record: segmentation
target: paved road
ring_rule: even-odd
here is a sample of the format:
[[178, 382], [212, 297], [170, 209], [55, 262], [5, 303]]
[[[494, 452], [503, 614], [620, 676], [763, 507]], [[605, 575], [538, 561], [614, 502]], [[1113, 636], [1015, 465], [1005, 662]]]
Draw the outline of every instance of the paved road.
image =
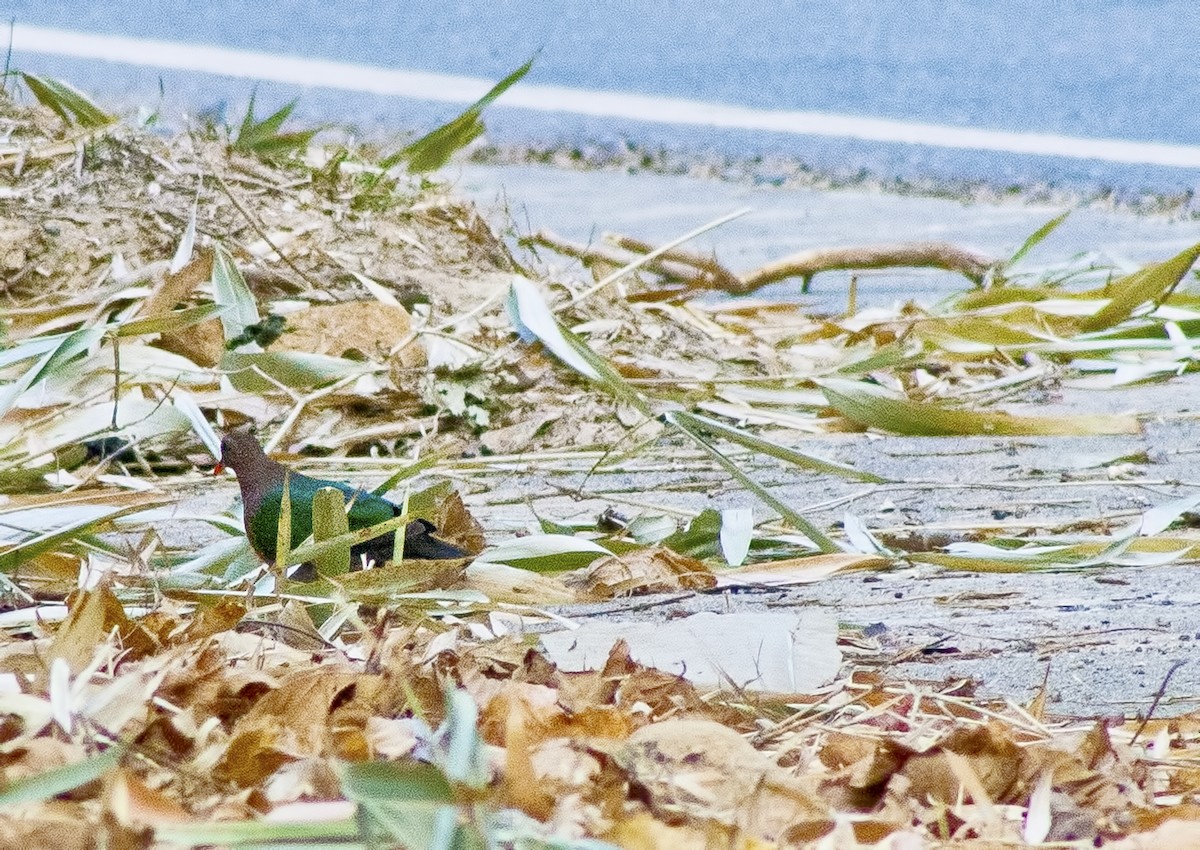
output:
[[[578, 90], [633, 93], [768, 110], [796, 110], [1005, 131], [1194, 145], [1200, 140], [1200, 79], [1193, 53], [1200, 9], [1192, 0], [1099, 0], [1086, 4], [1045, 4], [1028, 0], [935, 2], [827, 0], [743, 5], [734, 11], [694, 0], [626, 4], [497, 2], [473, 5], [417, 0], [386, 10], [362, 0], [340, 0], [332, 5], [270, 0], [247, 4], [227, 0], [184, 7], [161, 0], [76, 4], [10, 0], [5, 13], [22, 24], [215, 45], [400, 68], [496, 78], [538, 52], [532, 83]], [[567, 111], [544, 114], [501, 108], [494, 115], [491, 129], [496, 140], [531, 144], [634, 141], [681, 150], [712, 149], [745, 157], [783, 152], [825, 168], [1008, 181], [1045, 181], [1178, 191], [1196, 185], [1198, 170], [1154, 167], [811, 136], [574, 115]], [[224, 100], [243, 104], [252, 83], [201, 75], [22, 53], [18, 38], [17, 65], [59, 72], [100, 93], [153, 103], [160, 75], [170, 97], [193, 108]], [[411, 101], [313, 89], [302, 103], [309, 116], [353, 121], [365, 126], [431, 121], [439, 111]], [[264, 86], [263, 98], [279, 100], [298, 93], [295, 85]], [[138, 50], [130, 49], [124, 61], [139, 62]]]

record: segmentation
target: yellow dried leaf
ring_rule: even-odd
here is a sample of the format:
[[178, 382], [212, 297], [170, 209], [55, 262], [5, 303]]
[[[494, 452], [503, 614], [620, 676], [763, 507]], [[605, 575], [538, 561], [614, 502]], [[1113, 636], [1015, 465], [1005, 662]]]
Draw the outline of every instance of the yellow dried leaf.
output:
[[862, 425], [900, 434], [926, 436], [974, 435], [1017, 436], [1059, 436], [1115, 434], [1135, 434], [1141, 432], [1138, 420], [1132, 416], [1071, 413], [1060, 416], [1022, 416], [996, 411], [980, 411], [951, 408], [928, 402], [918, 402], [896, 396], [878, 385], [840, 379], [823, 379], [818, 383], [832, 407], [847, 418]]

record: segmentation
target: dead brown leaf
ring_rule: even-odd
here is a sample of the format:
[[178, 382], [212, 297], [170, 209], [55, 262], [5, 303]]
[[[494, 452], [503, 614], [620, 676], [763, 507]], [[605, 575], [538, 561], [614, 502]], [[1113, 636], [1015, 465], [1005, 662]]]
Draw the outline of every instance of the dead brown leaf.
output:
[[68, 602], [70, 612], [67, 619], [60, 625], [50, 649], [50, 658], [63, 658], [74, 673], [80, 672], [91, 660], [97, 648], [115, 634], [119, 646], [125, 650], [127, 659], [140, 658], [153, 652], [161, 646], [141, 625], [133, 622], [128, 618], [122, 605], [107, 584], [102, 583], [92, 590], [80, 592]]
[[716, 586], [717, 578], [708, 567], [698, 560], [679, 554], [665, 547], [658, 546], [599, 559], [572, 578], [572, 583], [580, 588], [582, 599], [601, 600], [647, 593], [661, 593], [679, 590], [705, 590]]
[[676, 719], [648, 725], [633, 733], [617, 758], [628, 774], [631, 784], [642, 791], [654, 815], [670, 823], [704, 823], [712, 820], [766, 840], [774, 840], [786, 833], [797, 838], [802, 831], [808, 841], [825, 833], [832, 825], [829, 808], [801, 784], [752, 747], [745, 739], [724, 725], [707, 720]]

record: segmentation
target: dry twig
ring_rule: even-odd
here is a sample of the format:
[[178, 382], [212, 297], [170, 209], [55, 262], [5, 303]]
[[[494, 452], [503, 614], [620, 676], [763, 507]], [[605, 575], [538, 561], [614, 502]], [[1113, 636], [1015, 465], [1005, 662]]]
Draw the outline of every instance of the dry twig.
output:
[[804, 278], [803, 291], [807, 291], [812, 276], [820, 272], [838, 270], [908, 267], [938, 268], [962, 274], [977, 285], [981, 284], [988, 270], [996, 265], [996, 261], [944, 242], [911, 242], [816, 249], [800, 252], [763, 266], [741, 277], [742, 289], [728, 291], [732, 294], [746, 294], [768, 284], [792, 277]]
[[[793, 277], [803, 278], [801, 292], [808, 292], [812, 277], [818, 273], [829, 271], [912, 267], [937, 268], [961, 274], [977, 285], [982, 283], [988, 271], [997, 264], [996, 260], [944, 242], [912, 242], [813, 249], [796, 253], [741, 275], [731, 272], [714, 258], [675, 248], [664, 252], [644, 264], [648, 269], [697, 290], [718, 290], [733, 295], [749, 294], [766, 285]], [[624, 266], [630, 256], [607, 247], [575, 243], [544, 229], [529, 237], [527, 243], [541, 245], [589, 264], [595, 262]], [[605, 241], [634, 255], [649, 253], [654, 247], [649, 243], [623, 234], [605, 234]]]

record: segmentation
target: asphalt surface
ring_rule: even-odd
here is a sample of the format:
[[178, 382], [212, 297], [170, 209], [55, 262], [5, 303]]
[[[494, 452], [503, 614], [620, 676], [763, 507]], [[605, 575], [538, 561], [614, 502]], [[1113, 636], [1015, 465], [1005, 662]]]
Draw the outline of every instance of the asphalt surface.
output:
[[[533, 55], [538, 58], [528, 82], [536, 85], [686, 99], [711, 104], [924, 122], [950, 127], [1193, 145], [1200, 134], [1193, 42], [1200, 11], [1190, 0], [1106, 0], [1080, 5], [966, 1], [938, 2], [819, 0], [722, 8], [692, 0], [619, 4], [499, 2], [449, 4], [424, 0], [390, 8], [356, 0], [319, 4], [272, 0], [249, 4], [227, 1], [182, 6], [160, 0], [76, 4], [9, 0], [5, 16], [22, 24], [210, 45], [368, 65], [499, 79]], [[1172, 169], [1061, 158], [696, 126], [512, 109], [501, 100], [490, 113], [490, 133], [497, 143], [533, 145], [632, 144], [689, 152], [712, 151], [747, 159], [767, 155], [798, 157], [817, 169], [950, 179], [985, 179], [998, 184], [1041, 182], [1180, 192], [1196, 187], [1197, 169]], [[255, 81], [137, 66], [136, 49], [119, 62], [100, 62], [25, 52], [17, 42], [15, 67], [65, 77], [102, 98], [155, 108], [163, 91], [169, 113], [229, 105], [227, 120], [237, 123]], [[348, 91], [267, 84], [258, 87], [261, 106], [272, 107], [299, 95], [302, 119], [353, 124], [362, 130], [418, 126], [449, 117], [444, 107]]]

